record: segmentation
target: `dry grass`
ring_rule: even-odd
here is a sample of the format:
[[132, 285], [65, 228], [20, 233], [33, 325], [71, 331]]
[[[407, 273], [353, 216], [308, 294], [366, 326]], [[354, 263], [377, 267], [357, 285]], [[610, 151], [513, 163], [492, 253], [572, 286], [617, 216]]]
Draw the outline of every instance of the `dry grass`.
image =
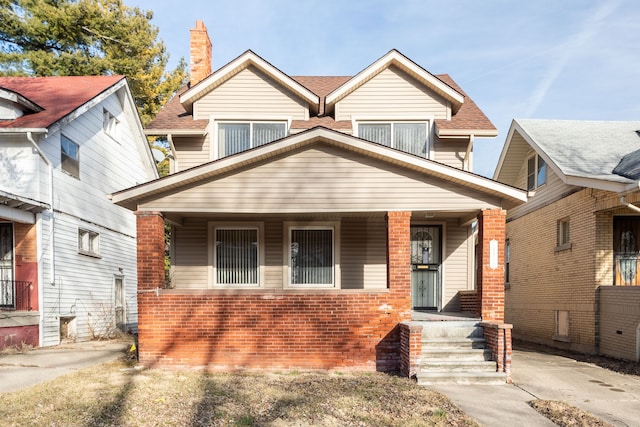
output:
[[599, 418], [566, 403], [561, 401], [545, 400], [533, 400], [530, 404], [534, 409], [560, 427], [614, 427]]
[[447, 397], [419, 386], [407, 379], [376, 373], [310, 373], [306, 372], [214, 374], [194, 371], [138, 370], [128, 368], [124, 360], [80, 371], [22, 391], [0, 395], [0, 418], [5, 426], [205, 426], [381, 426], [478, 426], [475, 422], [454, 406]]

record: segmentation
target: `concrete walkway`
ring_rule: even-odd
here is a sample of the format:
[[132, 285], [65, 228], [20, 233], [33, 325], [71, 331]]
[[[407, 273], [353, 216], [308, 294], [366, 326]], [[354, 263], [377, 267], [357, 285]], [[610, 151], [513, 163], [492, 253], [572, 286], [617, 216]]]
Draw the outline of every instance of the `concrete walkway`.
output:
[[555, 426], [526, 403], [536, 399], [553, 400], [561, 400], [588, 412], [615, 426], [640, 426], [640, 377], [618, 374], [591, 364], [576, 361], [565, 357], [525, 351], [514, 351], [512, 370], [513, 385], [479, 386], [469, 385], [450, 385], [434, 386], [433, 388], [445, 394], [465, 412], [484, 426], [524, 425], [529, 426]]
[[59, 376], [81, 369], [116, 360], [124, 354], [131, 346], [133, 340], [112, 340], [108, 341], [94, 341], [59, 345], [54, 347], [39, 348], [22, 353], [6, 353], [0, 354], [0, 393], [18, 391], [31, 386], [54, 379]]

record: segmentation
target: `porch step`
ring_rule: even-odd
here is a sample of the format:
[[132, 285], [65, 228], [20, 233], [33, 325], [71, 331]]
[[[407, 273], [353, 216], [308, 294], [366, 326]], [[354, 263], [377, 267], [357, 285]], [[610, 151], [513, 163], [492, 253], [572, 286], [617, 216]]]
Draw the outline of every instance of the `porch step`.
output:
[[505, 384], [507, 377], [505, 372], [496, 372], [497, 364], [492, 358], [491, 352], [486, 346], [486, 342], [483, 335], [483, 329], [477, 320], [466, 321], [424, 322], [422, 332], [422, 350], [420, 367], [416, 376], [418, 384], [424, 385], [443, 384]]
[[417, 384], [422, 385], [449, 384], [480, 384], [495, 385], [504, 384], [506, 381], [506, 373], [500, 372], [421, 372], [417, 374]]

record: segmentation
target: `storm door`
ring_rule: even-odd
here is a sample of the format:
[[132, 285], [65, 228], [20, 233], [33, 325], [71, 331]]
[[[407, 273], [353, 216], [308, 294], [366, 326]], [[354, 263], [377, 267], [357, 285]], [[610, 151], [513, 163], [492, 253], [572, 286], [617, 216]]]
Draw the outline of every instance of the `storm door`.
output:
[[15, 308], [14, 287], [14, 253], [13, 230], [13, 224], [9, 223], [0, 223], [0, 307], [7, 308]]
[[414, 310], [441, 310], [441, 260], [442, 244], [441, 240], [442, 230], [442, 226], [411, 226], [411, 268], [412, 306]]
[[126, 313], [125, 308], [126, 306], [124, 296], [124, 278], [121, 276], [114, 276], [114, 296], [115, 318], [116, 328], [122, 332], [126, 332]]
[[640, 234], [640, 217], [636, 216], [620, 216], [614, 218], [614, 234], [613, 238], [614, 260], [614, 268], [615, 272], [614, 279], [614, 284], [618, 286], [636, 286], [640, 285], [639, 269], [640, 253], [639, 242]]

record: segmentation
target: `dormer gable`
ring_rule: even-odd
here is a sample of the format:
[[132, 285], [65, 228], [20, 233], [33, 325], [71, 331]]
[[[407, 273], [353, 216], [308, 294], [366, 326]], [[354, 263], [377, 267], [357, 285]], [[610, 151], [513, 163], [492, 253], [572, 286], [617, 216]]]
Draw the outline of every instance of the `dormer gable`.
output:
[[193, 107], [194, 103], [230, 79], [244, 70], [254, 67], [262, 73], [275, 81], [307, 103], [312, 114], [317, 114], [319, 106], [319, 97], [292, 78], [250, 50], [247, 50], [241, 55], [222, 67], [194, 86], [188, 89], [180, 95], [180, 102], [184, 108], [189, 113], [193, 113]]
[[36, 113], [44, 110], [43, 108], [29, 99], [14, 91], [0, 87], [0, 120], [14, 120], [26, 114]]
[[441, 96], [451, 104], [451, 108], [454, 115], [464, 103], [464, 95], [396, 50], [392, 50], [326, 96], [325, 101], [325, 111], [329, 114], [333, 111], [337, 103], [359, 88], [382, 72], [392, 67], [396, 67], [414, 79], [418, 82]]

